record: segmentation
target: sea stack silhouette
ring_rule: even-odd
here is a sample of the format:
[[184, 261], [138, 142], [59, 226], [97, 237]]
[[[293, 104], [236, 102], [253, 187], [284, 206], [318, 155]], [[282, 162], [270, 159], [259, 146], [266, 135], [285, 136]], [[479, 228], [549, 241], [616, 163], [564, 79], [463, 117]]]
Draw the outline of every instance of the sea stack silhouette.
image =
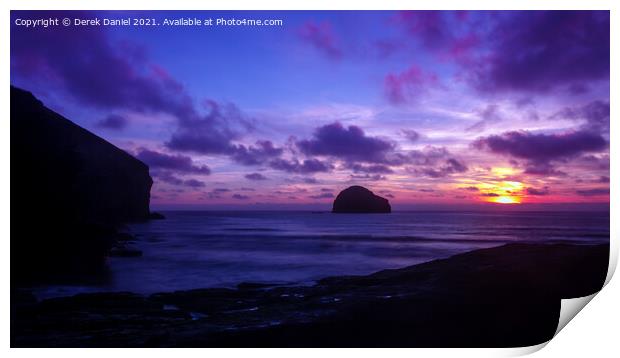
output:
[[352, 186], [340, 192], [334, 201], [332, 212], [335, 213], [391, 213], [391, 207], [388, 200], [380, 196], [376, 195], [371, 191], [361, 186]]

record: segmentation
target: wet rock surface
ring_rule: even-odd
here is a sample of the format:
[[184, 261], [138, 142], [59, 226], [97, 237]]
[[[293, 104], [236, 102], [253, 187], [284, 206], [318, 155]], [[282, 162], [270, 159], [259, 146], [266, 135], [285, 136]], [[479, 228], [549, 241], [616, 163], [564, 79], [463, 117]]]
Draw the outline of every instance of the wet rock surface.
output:
[[35, 302], [27, 292], [13, 291], [11, 301], [11, 347], [146, 347], [150, 346], [205, 347], [472, 347], [502, 347], [538, 344], [552, 338], [557, 325], [561, 298], [578, 297], [594, 293], [602, 287], [607, 270], [609, 246], [510, 244], [500, 247], [480, 250], [401, 269], [385, 270], [366, 276], [332, 277], [321, 280], [311, 287], [245, 283], [236, 289], [218, 288], [162, 293], [145, 296], [128, 293], [84, 294]]

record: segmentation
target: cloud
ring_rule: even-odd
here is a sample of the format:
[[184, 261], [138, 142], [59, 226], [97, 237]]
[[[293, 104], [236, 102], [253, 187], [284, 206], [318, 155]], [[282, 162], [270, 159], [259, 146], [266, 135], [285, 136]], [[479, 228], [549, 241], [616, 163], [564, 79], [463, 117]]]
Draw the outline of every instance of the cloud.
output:
[[437, 168], [416, 168], [409, 170], [416, 174], [419, 174], [433, 178], [442, 178], [453, 174], [466, 172], [469, 168], [467, 166], [456, 159], [452, 158], [448, 158], [444, 163], [444, 164]]
[[243, 157], [242, 152], [247, 151], [247, 148], [233, 145], [232, 141], [237, 138], [244, 132], [249, 131], [252, 127], [252, 121], [244, 116], [236, 105], [231, 103], [221, 104], [214, 101], [206, 101], [205, 105], [209, 108], [209, 113], [201, 116], [197, 115], [185, 117], [181, 118], [177, 129], [165, 145], [171, 149], [181, 151], [189, 151], [202, 154], [225, 154], [233, 156], [240, 155]]
[[259, 173], [252, 173], [250, 174], [246, 174], [244, 177], [249, 180], [256, 181], [268, 180], [266, 179], [268, 178]]
[[489, 104], [484, 108], [477, 110], [476, 113], [480, 120], [466, 129], [466, 131], [471, 131], [478, 132], [483, 130], [489, 125], [494, 124], [503, 120], [503, 119], [500, 113], [499, 106], [494, 104]]
[[316, 199], [324, 199], [333, 198], [334, 196], [334, 194], [332, 193], [325, 192], [323, 193], [309, 196], [309, 198]]
[[393, 19], [394, 23], [402, 27], [411, 35], [423, 46], [427, 49], [441, 49], [446, 47], [454, 38], [446, 18], [446, 13], [442, 11], [400, 11]]
[[499, 194], [495, 193], [481, 193], [480, 196], [487, 197], [496, 197], [500, 196]]
[[588, 81], [607, 79], [609, 75], [610, 59], [610, 24], [609, 11], [522, 11], [502, 13], [495, 17], [495, 25], [490, 28], [483, 43], [488, 44], [485, 54], [480, 54], [477, 63], [471, 67], [470, 80], [478, 89], [489, 92], [512, 90], [536, 92], [545, 92], [559, 86], [576, 86]]
[[397, 105], [409, 102], [418, 98], [426, 92], [429, 88], [438, 85], [438, 77], [434, 74], [424, 72], [420, 67], [414, 65], [404, 71], [399, 73], [389, 73], [384, 79], [384, 89], [386, 97], [390, 103]]
[[479, 191], [479, 188], [478, 188], [474, 186], [470, 186], [466, 187], [462, 187], [459, 189], [470, 191], [475, 191], [475, 192]]
[[566, 107], [550, 116], [551, 119], [559, 119], [580, 120], [584, 121], [583, 129], [586, 130], [602, 132], [609, 132], [610, 120], [610, 105], [608, 101], [597, 100], [581, 106]]
[[609, 195], [609, 188], [595, 188], [593, 189], [577, 190], [576, 193], [581, 196], [592, 196]]
[[125, 117], [119, 115], [111, 114], [99, 121], [95, 124], [97, 127], [102, 128], [116, 130], [122, 130], [127, 126], [128, 122]]
[[222, 194], [230, 192], [231, 190], [227, 188], [215, 188], [206, 194], [209, 199], [220, 199], [222, 198]]
[[381, 164], [364, 165], [356, 163], [347, 166], [356, 173], [369, 173], [374, 174], [378, 173], [383, 174], [388, 174], [393, 173], [393, 170], [388, 166]]
[[[180, 84], [154, 63], [150, 62], [144, 49], [134, 44], [126, 43], [113, 43], [104, 31], [97, 27], [59, 27], [51, 31], [47, 28], [39, 27], [26, 29], [15, 26], [11, 28], [11, 68], [22, 76], [35, 80], [44, 81], [64, 90], [80, 103], [104, 109], [123, 109], [145, 113], [167, 113], [179, 118], [196, 116], [191, 99]], [[27, 16], [40, 18], [65, 16], [62, 12], [45, 11], [36, 13], [29, 12]], [[92, 17], [93, 13], [79, 12], [72, 15], [83, 18]], [[21, 15], [17, 11], [13, 16]]]
[[305, 22], [299, 30], [299, 35], [302, 40], [312, 46], [322, 54], [333, 60], [338, 60], [342, 57], [343, 53], [338, 40], [332, 28], [331, 23], [327, 22], [316, 23], [312, 21]]
[[419, 140], [421, 135], [417, 131], [409, 129], [403, 129], [401, 131], [404, 137], [408, 139], [411, 142], [415, 142]]
[[525, 174], [547, 176], [566, 176], [567, 174], [563, 172], [556, 169], [555, 166], [548, 162], [534, 161], [530, 161], [532, 162], [527, 163], [524, 171]]
[[194, 188], [198, 188], [205, 187], [205, 186], [204, 182], [194, 179], [188, 179], [183, 182], [183, 185], [188, 186]]
[[549, 188], [547, 187], [545, 187], [541, 189], [531, 188], [533, 187], [528, 187], [527, 189], [526, 187], [526, 192], [528, 195], [539, 196], [544, 196], [549, 194]]
[[[251, 128], [252, 121], [244, 117], [234, 104], [222, 104], [209, 100], [205, 102], [210, 111], [204, 115], [196, 106], [194, 100], [181, 83], [162, 67], [151, 61], [146, 50], [136, 44], [125, 41], [114, 41], [100, 27], [59, 27], [52, 31], [41, 27], [25, 29], [14, 26], [11, 30], [11, 70], [34, 81], [45, 81], [48, 87], [63, 90], [81, 104], [107, 110], [125, 110], [150, 114], [167, 114], [177, 119], [178, 127], [166, 145], [169, 149], [207, 154], [233, 154], [244, 150], [233, 146], [232, 141]], [[29, 12], [27, 16], [40, 18], [65, 16], [62, 12], [46, 11], [35, 13]], [[94, 17], [92, 12], [76, 12], [73, 16], [85, 18]], [[116, 119], [108, 119], [107, 124], [121, 123]], [[14, 12], [12, 16], [19, 16], [19, 12]]]
[[610, 66], [610, 11], [588, 11], [519, 11], [477, 12], [463, 16], [458, 12], [434, 11], [406, 11], [398, 13], [392, 22], [401, 28], [425, 50], [434, 54], [439, 61], [449, 61], [456, 64], [460, 71], [457, 76], [482, 92], [493, 93], [507, 91], [516, 91], [537, 93], [546, 92], [558, 87], [576, 93], [586, 91], [588, 82], [608, 79]]
[[246, 200], [250, 199], [250, 197], [245, 195], [239, 194], [233, 194], [232, 197], [233, 199], [242, 200]]
[[205, 186], [204, 182], [194, 179], [189, 179], [185, 180], [176, 176], [168, 171], [155, 171], [150, 174], [161, 182], [176, 186], [184, 186], [194, 188], [200, 188]]
[[351, 179], [356, 180], [374, 181], [385, 180], [388, 178], [384, 176], [379, 174], [370, 175], [370, 174], [359, 175], [351, 174], [350, 177]]
[[297, 159], [288, 160], [280, 158], [273, 160], [268, 164], [271, 168], [291, 173], [297, 173], [301, 174], [321, 172], [327, 172], [332, 169], [332, 165], [321, 161], [317, 159], [308, 159], [301, 161]]
[[339, 121], [331, 124], [325, 125], [316, 129], [312, 139], [296, 141], [297, 146], [305, 155], [317, 155], [330, 156], [352, 162], [359, 162], [382, 163], [386, 161], [386, 155], [394, 149], [394, 144], [386, 140], [376, 137], [367, 136], [361, 128], [353, 125], [344, 127]]
[[207, 175], [211, 173], [211, 171], [207, 165], [195, 165], [191, 157], [180, 155], [172, 155], [158, 152], [144, 148], [140, 148], [136, 156], [136, 158], [148, 164], [151, 168], [173, 170], [177, 172], [199, 174]]
[[236, 146], [231, 155], [231, 159], [243, 165], [259, 165], [272, 158], [278, 157], [283, 153], [283, 149], [275, 147], [271, 141], [265, 140], [255, 142], [255, 146], [250, 146], [246, 147], [243, 145]]
[[487, 150], [494, 153], [508, 155], [517, 158], [526, 159], [534, 162], [543, 163], [554, 160], [573, 157], [586, 152], [595, 152], [603, 150], [607, 148], [608, 144], [604, 138], [599, 134], [588, 131], [579, 130], [560, 134], [536, 134], [526, 131], [515, 131], [509, 132], [499, 135], [494, 135], [477, 139], [473, 144], [475, 148]]

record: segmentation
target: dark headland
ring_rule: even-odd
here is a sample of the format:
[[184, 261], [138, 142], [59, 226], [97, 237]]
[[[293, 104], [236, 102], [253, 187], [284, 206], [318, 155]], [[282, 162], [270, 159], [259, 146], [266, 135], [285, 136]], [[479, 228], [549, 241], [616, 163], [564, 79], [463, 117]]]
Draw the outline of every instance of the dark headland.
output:
[[391, 213], [391, 207], [388, 200], [380, 196], [376, 195], [371, 191], [361, 186], [351, 186], [339, 193], [334, 201], [332, 212], [335, 213]]
[[124, 223], [149, 219], [149, 201], [152, 182], [148, 166], [110, 143], [77, 125], [46, 107], [29, 92], [11, 86], [10, 100], [11, 154], [11, 281], [16, 282], [45, 280], [52, 276], [100, 270], [105, 257], [115, 243], [116, 230]]

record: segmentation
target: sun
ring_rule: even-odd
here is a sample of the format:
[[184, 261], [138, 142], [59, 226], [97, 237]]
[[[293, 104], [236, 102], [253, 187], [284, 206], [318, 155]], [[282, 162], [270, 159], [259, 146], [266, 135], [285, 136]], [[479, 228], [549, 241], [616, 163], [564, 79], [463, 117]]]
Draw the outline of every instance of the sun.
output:
[[520, 204], [521, 202], [519, 197], [511, 196], [497, 196], [499, 197], [494, 197], [489, 200], [491, 202], [503, 204]]

